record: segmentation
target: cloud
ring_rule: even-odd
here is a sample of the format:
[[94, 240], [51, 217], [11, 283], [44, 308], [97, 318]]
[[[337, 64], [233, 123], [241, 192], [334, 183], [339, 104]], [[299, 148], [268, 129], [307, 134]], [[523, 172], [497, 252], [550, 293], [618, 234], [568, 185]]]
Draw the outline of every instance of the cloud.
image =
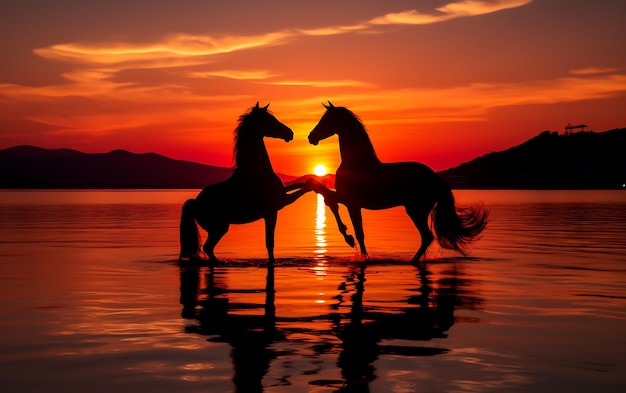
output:
[[353, 87], [373, 87], [372, 84], [360, 81], [350, 80], [328, 80], [324, 81], [318, 80], [319, 81], [295, 80], [280, 80], [278, 81], [266, 81], [261, 83], [272, 85], [289, 86], [300, 86], [321, 87], [342, 87], [346, 86]]
[[352, 109], [372, 113], [374, 118], [379, 118], [375, 122], [387, 124], [400, 122], [421, 123], [456, 121], [482, 121], [488, 119], [490, 111], [499, 107], [529, 105], [545, 105], [608, 98], [626, 93], [626, 74], [612, 74], [591, 77], [585, 76], [557, 78], [558, 79], [513, 83], [476, 83], [446, 88], [419, 89], [415, 88], [368, 91], [361, 94], [346, 94], [333, 97], [333, 104], [338, 105], [349, 105]]
[[[378, 121], [385, 123], [410, 122], [422, 123], [435, 121], [486, 120], [490, 111], [498, 107], [528, 105], [541, 105], [572, 102], [607, 98], [626, 93], [626, 73], [586, 73], [562, 78], [512, 83], [480, 83], [440, 88], [421, 88], [383, 89], [357, 81], [269, 81], [261, 79], [256, 83], [318, 87], [360, 86], [362, 90], [344, 94], [335, 94], [331, 97], [309, 93], [306, 98], [281, 98], [282, 92], [275, 99], [284, 101], [281, 105], [283, 111], [290, 115], [289, 121], [304, 124], [320, 108], [319, 104], [329, 98], [337, 105], [347, 105], [356, 110], [377, 113]], [[0, 98], [6, 102], [30, 103], [31, 113], [27, 118], [43, 123], [60, 127], [86, 130], [90, 127], [108, 129], [117, 124], [119, 128], [136, 126], [140, 124], [176, 124], [184, 120], [190, 127], [210, 123], [208, 109], [218, 112], [248, 105], [257, 98], [250, 95], [234, 94], [209, 95], [202, 89], [192, 90], [176, 85], [139, 86], [128, 83], [114, 83], [104, 75], [96, 72], [78, 72], [65, 75], [71, 82], [64, 86], [30, 87], [7, 84], [0, 85]], [[74, 112], [75, 104], [68, 105], [78, 99], [87, 99], [90, 104], [81, 106], [81, 112]], [[251, 72], [244, 77], [269, 76], [261, 71]], [[236, 72], [217, 71], [216, 74], [227, 74], [233, 77], [241, 76]], [[124, 106], [125, 116], [119, 115], [119, 104]], [[49, 106], [50, 99], [54, 100], [54, 106]]]
[[[201, 35], [175, 34], [167, 37], [160, 42], [145, 44], [115, 43], [105, 43], [96, 45], [76, 44], [60, 44], [33, 50], [36, 54], [45, 58], [78, 63], [108, 65], [127, 63], [142, 64], [149, 63], [156, 60], [160, 61], [171, 60], [173, 67], [177, 65], [176, 60], [185, 60], [200, 57], [206, 57], [233, 52], [241, 50], [279, 44], [295, 34], [288, 31], [280, 31], [254, 36], [228, 36], [217, 38]], [[189, 65], [186, 61], [181, 65]], [[163, 63], [159, 67], [164, 67]]]
[[192, 72], [188, 72], [188, 76], [196, 78], [202, 78], [221, 77], [239, 80], [262, 80], [278, 76], [279, 75], [262, 70], [249, 71], [243, 70], [218, 70], [214, 71]]
[[323, 27], [311, 29], [297, 29], [298, 32], [304, 35], [313, 36], [320, 36], [335, 35], [347, 33], [366, 29], [371, 26], [365, 22], [361, 24], [341, 26], [335, 26]]
[[416, 10], [409, 10], [397, 13], [391, 13], [371, 19], [368, 23], [376, 25], [410, 24], [411, 25], [423, 25], [442, 22], [461, 17], [477, 16], [497, 12], [503, 10], [520, 7], [532, 2], [534, 0], [487, 0], [483, 1], [473, 0], [466, 0], [447, 4], [441, 7], [436, 8], [434, 13], [423, 13]]
[[106, 70], [90, 69], [85, 69], [81, 70], [76, 70], [62, 74], [67, 83], [58, 85], [42, 86], [26, 86], [14, 84], [0, 84], [0, 97], [4, 96], [22, 100], [33, 100], [60, 97], [94, 97], [109, 94], [115, 90], [134, 85], [131, 83], [119, 83], [111, 81], [111, 73]]
[[238, 80], [246, 80], [261, 84], [280, 86], [294, 86], [325, 87], [371, 87], [374, 85], [362, 81], [350, 80], [290, 80], [280, 79], [281, 75], [276, 73], [272, 73], [268, 71], [260, 70], [249, 71], [245, 70], [216, 70], [213, 71], [189, 72], [187, 75], [194, 78], [204, 78], [221, 77]]
[[621, 68], [613, 67], [589, 67], [587, 68], [578, 69], [574, 70], [571, 70], [570, 73], [574, 75], [590, 75], [597, 74], [614, 73], [621, 70], [619, 69]]
[[442, 15], [434, 15], [421, 13], [415, 10], [409, 10], [397, 13], [391, 13], [372, 19], [369, 23], [376, 25], [385, 25], [404, 24], [421, 25], [430, 24], [446, 20], [446, 16]]
[[437, 10], [447, 15], [452, 15], [456, 17], [483, 15], [508, 9], [520, 7], [531, 3], [533, 0], [466, 0], [454, 3], [450, 3], [444, 6], [437, 8]]

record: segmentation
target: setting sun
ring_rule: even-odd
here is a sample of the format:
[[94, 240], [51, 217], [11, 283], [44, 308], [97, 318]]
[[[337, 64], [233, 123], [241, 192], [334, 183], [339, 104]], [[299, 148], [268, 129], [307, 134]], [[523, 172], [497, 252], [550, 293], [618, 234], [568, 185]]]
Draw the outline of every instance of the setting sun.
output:
[[314, 174], [317, 176], [323, 176], [327, 174], [327, 169], [323, 164], [319, 164], [315, 166], [314, 170]]

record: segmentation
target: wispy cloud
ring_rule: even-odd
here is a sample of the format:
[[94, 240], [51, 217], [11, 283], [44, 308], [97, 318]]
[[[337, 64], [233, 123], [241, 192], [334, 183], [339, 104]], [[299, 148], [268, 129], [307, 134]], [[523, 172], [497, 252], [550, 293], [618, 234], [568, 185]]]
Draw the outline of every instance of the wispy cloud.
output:
[[122, 88], [132, 86], [132, 83], [125, 83], [113, 82], [111, 79], [111, 73], [106, 70], [100, 69], [83, 69], [65, 73], [61, 75], [67, 82], [62, 84], [45, 86], [28, 86], [5, 83], [0, 85], [0, 96], [10, 97], [21, 100], [30, 100], [40, 98], [42, 99], [54, 97], [94, 97], [106, 95]]
[[171, 35], [159, 42], [148, 44], [141, 44], [119, 43], [90, 45], [82, 44], [61, 44], [33, 50], [35, 53], [45, 58], [73, 62], [91, 64], [110, 65], [124, 63], [141, 63], [150, 62], [156, 59], [162, 60], [166, 59], [173, 60], [172, 65], [177, 66], [176, 59], [192, 59], [198, 57], [205, 57], [233, 52], [246, 49], [275, 45], [294, 35], [294, 32], [280, 31], [254, 36], [226, 36], [219, 38], [200, 35], [178, 34]]
[[[298, 100], [288, 100], [282, 105], [296, 122], [305, 121], [319, 104], [329, 97], [336, 105], [346, 105], [366, 111], [380, 113], [381, 122], [396, 122], [409, 118], [415, 122], [470, 120], [484, 120], [493, 108], [521, 105], [553, 104], [607, 98], [626, 92], [626, 73], [610, 73], [608, 68], [603, 73], [586, 71], [569, 77], [514, 83], [478, 83], [442, 88], [420, 88], [386, 89], [356, 81], [343, 80], [335, 81], [270, 81], [262, 79], [256, 83], [318, 87], [360, 86], [363, 91], [335, 95], [328, 97], [311, 92], [308, 97]], [[57, 104], [82, 97], [96, 100], [91, 109], [83, 108], [84, 113], [74, 114], [71, 106], [66, 108], [63, 114], [50, 113], [33, 119], [43, 123], [62, 127], [87, 129], [87, 118], [100, 113], [110, 113], [110, 102], [131, 103], [124, 110], [131, 115], [134, 111], [144, 122], [179, 122], [182, 117], [187, 118], [192, 122], [198, 119], [205, 121], [207, 113], [203, 103], [221, 103], [226, 107], [252, 100], [249, 95], [207, 95], [202, 89], [192, 90], [177, 85], [139, 86], [128, 83], [115, 83], [100, 73], [86, 72], [65, 75], [71, 83], [61, 86], [28, 87], [11, 84], [0, 84], [0, 100], [15, 99], [35, 105], [45, 104], [46, 99], [53, 98]], [[91, 126], [109, 128], [104, 124], [117, 124], [120, 128], [135, 123], [107, 114], [111, 121], [95, 117]], [[259, 71], [244, 73], [244, 77], [263, 77], [269, 75]], [[163, 111], [164, 106], [174, 109], [169, 117]], [[223, 71], [215, 73], [239, 77], [237, 72], [231, 73]], [[97, 102], [109, 102], [102, 107]], [[144, 116], [153, 112], [156, 116]]]
[[332, 98], [335, 105], [349, 105], [356, 110], [373, 113], [379, 123], [394, 123], [403, 122], [422, 123], [454, 121], [481, 121], [488, 118], [490, 111], [500, 107], [526, 105], [541, 105], [609, 98], [626, 92], [626, 74], [611, 74], [591, 77], [585, 76], [560, 78], [549, 80], [542, 80], [519, 83], [477, 83], [446, 88], [378, 90], [374, 93], [338, 95]]
[[569, 72], [574, 75], [588, 75], [599, 74], [614, 73], [621, 70], [619, 69], [621, 68], [613, 67], [587, 67], [589, 68], [585, 68], [572, 70]]
[[202, 78], [221, 77], [239, 80], [262, 80], [278, 76], [277, 74], [273, 73], [263, 70], [255, 70], [251, 71], [247, 70], [216, 70], [214, 71], [188, 72], [188, 76], [195, 78]]
[[428, 13], [420, 12], [416, 10], [409, 10], [397, 13], [391, 13], [371, 19], [368, 23], [381, 25], [398, 24], [422, 25], [442, 22], [461, 17], [478, 16], [513, 8], [517, 8], [531, 3], [534, 0], [486, 0], [482, 1], [474, 0], [466, 0], [447, 4], [434, 10], [435, 12]]
[[252, 81], [260, 84], [280, 86], [290, 86], [325, 87], [343, 87], [347, 86], [354, 87], [373, 87], [373, 84], [355, 80], [294, 80], [282, 79], [282, 75], [263, 70], [214, 70], [210, 71], [189, 72], [187, 75], [193, 78], [206, 78], [221, 77], [239, 80]]
[[342, 87], [346, 86], [355, 87], [373, 87], [373, 84], [368, 83], [360, 81], [350, 80], [326, 80], [324, 81], [320, 80], [316, 81], [310, 80], [311, 81], [303, 80], [279, 80], [275, 81], [266, 81], [262, 83], [271, 85], [292, 86], [299, 86], [322, 87]]
[[366, 29], [370, 27], [370, 23], [359, 23], [361, 24], [338, 26], [328, 26], [310, 29], [299, 29], [296, 31], [303, 35], [314, 36], [323, 36], [343, 34], [357, 31]]
[[459, 16], [471, 16], [482, 15], [508, 9], [520, 7], [530, 3], [534, 0], [465, 0], [460, 2], [450, 3], [441, 7], [437, 8], [437, 10], [445, 14]]

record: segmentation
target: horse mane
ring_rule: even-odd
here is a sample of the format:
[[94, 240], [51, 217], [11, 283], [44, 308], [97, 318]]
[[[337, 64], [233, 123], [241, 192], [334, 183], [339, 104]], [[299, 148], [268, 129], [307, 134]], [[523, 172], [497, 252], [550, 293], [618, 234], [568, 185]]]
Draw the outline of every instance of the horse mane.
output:
[[249, 124], [250, 118], [254, 111], [260, 109], [253, 107], [248, 111], [240, 116], [238, 120], [238, 124], [233, 133], [234, 137], [233, 158], [233, 169], [237, 168], [237, 163], [239, 160], [241, 137], [241, 133]]
[[366, 153], [370, 155], [377, 160], [379, 160], [366, 128], [359, 116], [354, 113], [350, 110], [344, 107], [334, 107], [335, 110], [343, 110], [346, 114], [350, 116], [353, 121], [355, 126], [359, 127], [362, 131], [365, 138], [362, 141], [364, 146], [361, 146], [366, 149]]

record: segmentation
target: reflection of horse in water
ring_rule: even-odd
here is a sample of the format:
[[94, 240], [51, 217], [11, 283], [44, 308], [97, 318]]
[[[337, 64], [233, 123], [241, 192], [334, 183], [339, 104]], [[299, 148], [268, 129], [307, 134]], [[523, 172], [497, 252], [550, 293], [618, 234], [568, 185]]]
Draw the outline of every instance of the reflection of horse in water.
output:
[[[434, 356], [448, 352], [447, 348], [414, 345], [418, 342], [447, 337], [447, 332], [455, 323], [455, 311], [457, 307], [466, 307], [472, 309], [478, 308], [482, 300], [463, 289], [470, 283], [459, 276], [455, 265], [438, 278], [434, 287], [430, 279], [432, 275], [425, 264], [419, 264], [417, 276], [421, 287], [410, 290], [416, 294], [407, 298], [405, 306], [388, 308], [382, 303], [365, 303], [364, 299], [367, 263], [361, 263], [353, 269], [340, 286], [343, 290], [341, 295], [337, 297], [340, 304], [344, 302], [344, 295], [350, 294], [350, 310], [345, 317], [338, 320], [334, 329], [337, 337], [341, 339], [341, 350], [338, 356], [338, 364], [346, 384], [337, 392], [369, 392], [369, 383], [376, 379], [375, 361], [382, 355], [413, 357]], [[398, 345], [410, 341], [413, 345]], [[398, 340], [396, 345], [390, 343], [390, 340]]]
[[[263, 393], [263, 380], [269, 369], [272, 361], [279, 356], [279, 352], [270, 347], [272, 343], [282, 338], [276, 327], [274, 276], [274, 267], [270, 264], [267, 270], [264, 305], [250, 303], [232, 305], [226, 296], [230, 293], [236, 293], [237, 290], [227, 288], [224, 282], [220, 281], [220, 272], [216, 272], [214, 266], [210, 266], [204, 276], [206, 280], [204, 288], [200, 290], [201, 269], [194, 265], [180, 267], [180, 301], [182, 305], [182, 317], [188, 319], [197, 319], [201, 326], [187, 326], [186, 332], [212, 336], [208, 341], [223, 342], [230, 344], [234, 373], [232, 379], [236, 392], [245, 393]], [[262, 308], [264, 312], [260, 315], [238, 315], [231, 312], [233, 308], [239, 311], [243, 309], [250, 310]]]
[[488, 212], [481, 206], [455, 207], [454, 198], [449, 185], [430, 168], [424, 164], [413, 162], [382, 163], [376, 155], [373, 146], [361, 121], [349, 110], [343, 107], [335, 107], [329, 102], [326, 111], [309, 135], [309, 142], [315, 145], [321, 140], [337, 133], [342, 161], [336, 173], [336, 193], [322, 189], [316, 190], [325, 196], [337, 220], [341, 232], [346, 238], [345, 227], [339, 217], [336, 203], [342, 203], [347, 207], [362, 254], [367, 255], [365, 244], [361, 208], [380, 210], [402, 205], [421, 235], [421, 245], [412, 260], [417, 261], [424, 256], [434, 237], [428, 224], [428, 217], [432, 214], [432, 226], [439, 244], [443, 247], [466, 254], [466, 245], [483, 231], [487, 222]]
[[265, 220], [266, 246], [270, 263], [274, 262], [274, 234], [278, 210], [292, 203], [302, 195], [311, 190], [310, 183], [299, 183], [286, 187], [273, 170], [263, 139], [265, 136], [283, 139], [288, 142], [294, 138], [292, 130], [280, 122], [267, 110], [268, 106], [260, 107], [258, 103], [248, 113], [241, 116], [235, 132], [235, 168], [232, 176], [225, 181], [207, 186], [194, 199], [190, 199], [183, 204], [180, 226], [180, 238], [181, 246], [180, 259], [199, 259], [200, 247], [197, 223], [209, 234], [202, 249], [211, 262], [218, 262], [213, 249], [228, 230], [230, 225], [248, 223], [261, 219]]
[[[339, 392], [368, 392], [370, 383], [377, 378], [376, 362], [383, 356], [408, 357], [434, 356], [448, 352], [441, 340], [428, 345], [419, 345], [423, 341], [446, 338], [455, 321], [455, 311], [459, 308], [478, 309], [482, 300], [471, 291], [471, 281], [465, 278], [456, 263], [427, 265], [419, 264], [399, 296], [384, 296], [385, 302], [375, 295], [381, 293], [376, 280], [370, 285], [371, 296], [366, 296], [366, 271], [373, 265], [369, 262], [349, 264], [339, 287], [339, 293], [325, 311], [314, 316], [307, 310], [302, 314], [282, 316], [276, 314], [274, 266], [268, 265], [264, 286], [251, 287], [249, 281], [250, 274], [263, 273], [246, 271], [232, 274], [231, 267], [186, 265], [180, 266], [180, 297], [183, 318], [199, 321], [185, 327], [185, 332], [207, 336], [210, 342], [229, 344], [233, 369], [232, 380], [236, 392], [261, 392], [268, 386], [297, 384], [304, 378], [309, 385], [325, 386]], [[324, 375], [341, 374], [339, 379], [324, 379]], [[284, 366], [294, 361], [302, 362], [296, 367]], [[252, 266], [245, 269], [257, 269]]]

